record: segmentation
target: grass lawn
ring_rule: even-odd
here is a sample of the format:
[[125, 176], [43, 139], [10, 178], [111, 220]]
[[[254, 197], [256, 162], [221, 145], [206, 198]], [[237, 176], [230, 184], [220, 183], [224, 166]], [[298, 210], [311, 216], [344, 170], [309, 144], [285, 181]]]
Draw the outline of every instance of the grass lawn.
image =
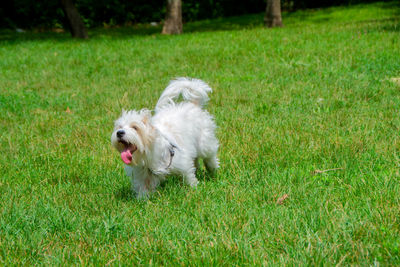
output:
[[[88, 41], [72, 40], [67, 33], [24, 33], [0, 31], [0, 265], [38, 264], [61, 265], [69, 264], [218, 265], [321, 265], [349, 265], [400, 265], [400, 85], [390, 79], [400, 76], [400, 7], [396, 2], [283, 13], [285, 28], [267, 29], [262, 27], [262, 14], [189, 23], [184, 26], [185, 34], [178, 36], [161, 36], [160, 27], [138, 26], [126, 28], [92, 30]], [[187, 188], [179, 177], [172, 177], [146, 202], [136, 200], [130, 192], [130, 181], [125, 175], [119, 153], [113, 150], [109, 141], [114, 121], [123, 109], [152, 108], [170, 79], [179, 76], [197, 77], [208, 82], [214, 90], [208, 108], [219, 126], [217, 135], [221, 143], [219, 155], [222, 166], [214, 178], [209, 177], [203, 168], [197, 171], [200, 183], [197, 189]], [[286, 193], [289, 197], [279, 205], [276, 201]]]

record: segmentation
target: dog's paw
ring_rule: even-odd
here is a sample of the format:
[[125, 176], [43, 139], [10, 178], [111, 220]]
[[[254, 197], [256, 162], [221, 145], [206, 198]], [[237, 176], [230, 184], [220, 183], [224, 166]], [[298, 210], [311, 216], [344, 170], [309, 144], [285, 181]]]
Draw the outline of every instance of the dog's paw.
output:
[[138, 192], [136, 195], [136, 199], [138, 200], [145, 201], [149, 199], [150, 195], [150, 193], [146, 191], [141, 191], [143, 192]]
[[188, 185], [193, 188], [197, 187], [197, 186], [199, 183], [200, 182], [196, 179], [191, 179], [193, 180], [188, 181]]

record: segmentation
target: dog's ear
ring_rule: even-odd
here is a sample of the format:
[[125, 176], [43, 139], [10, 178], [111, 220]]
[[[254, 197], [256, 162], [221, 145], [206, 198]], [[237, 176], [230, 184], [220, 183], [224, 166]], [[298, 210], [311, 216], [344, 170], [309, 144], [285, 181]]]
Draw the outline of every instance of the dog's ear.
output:
[[147, 109], [142, 109], [142, 111], [141, 109], [139, 113], [142, 117], [142, 121], [144, 124], [148, 124], [150, 120], [151, 116], [151, 111]]

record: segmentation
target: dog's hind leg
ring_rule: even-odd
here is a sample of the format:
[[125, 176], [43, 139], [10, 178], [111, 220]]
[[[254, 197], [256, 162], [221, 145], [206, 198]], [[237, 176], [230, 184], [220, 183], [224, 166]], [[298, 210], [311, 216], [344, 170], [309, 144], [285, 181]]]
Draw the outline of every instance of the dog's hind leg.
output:
[[191, 168], [191, 169], [183, 173], [183, 178], [184, 176], [185, 181], [188, 185], [192, 187], [196, 187], [197, 186], [199, 182], [195, 175], [195, 168]]
[[206, 158], [204, 158], [204, 162], [207, 170], [208, 171], [212, 173], [216, 171], [216, 170], [219, 166], [219, 161], [216, 155], [217, 154], [213, 154], [213, 155]]

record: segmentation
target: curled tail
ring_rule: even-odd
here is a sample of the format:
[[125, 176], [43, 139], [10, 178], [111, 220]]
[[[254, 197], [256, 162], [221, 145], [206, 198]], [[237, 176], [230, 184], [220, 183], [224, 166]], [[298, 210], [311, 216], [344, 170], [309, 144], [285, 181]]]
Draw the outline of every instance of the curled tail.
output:
[[155, 108], [156, 112], [166, 106], [175, 104], [180, 95], [181, 95], [184, 101], [188, 101], [200, 106], [201, 108], [209, 101], [208, 93], [213, 90], [204, 82], [198, 79], [186, 78], [177, 78], [176, 80], [172, 80], [166, 88], [160, 97]]

